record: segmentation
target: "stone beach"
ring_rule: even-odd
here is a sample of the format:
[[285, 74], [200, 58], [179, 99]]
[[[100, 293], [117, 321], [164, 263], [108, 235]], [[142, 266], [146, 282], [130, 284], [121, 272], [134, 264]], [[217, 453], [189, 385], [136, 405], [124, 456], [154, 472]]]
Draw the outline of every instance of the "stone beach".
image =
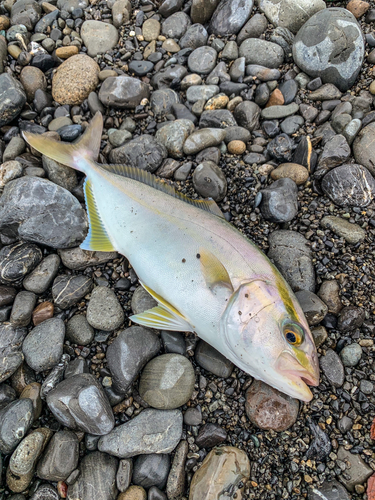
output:
[[[6, 0], [0, 2], [0, 500], [283, 500], [373, 500], [375, 496], [375, 274], [375, 1], [267, 0]], [[71, 142], [79, 138], [96, 112], [103, 113], [104, 126], [98, 163], [122, 163], [151, 172], [191, 198], [214, 198], [225, 218], [267, 254], [294, 290], [311, 328], [318, 351], [321, 373], [320, 386], [312, 388], [313, 400], [304, 404], [249, 376], [193, 333], [151, 330], [131, 323], [128, 317], [154, 307], [156, 301], [142, 288], [126, 257], [114, 252], [90, 252], [78, 248], [89, 231], [83, 192], [83, 175], [36, 152], [21, 138], [24, 130]]]

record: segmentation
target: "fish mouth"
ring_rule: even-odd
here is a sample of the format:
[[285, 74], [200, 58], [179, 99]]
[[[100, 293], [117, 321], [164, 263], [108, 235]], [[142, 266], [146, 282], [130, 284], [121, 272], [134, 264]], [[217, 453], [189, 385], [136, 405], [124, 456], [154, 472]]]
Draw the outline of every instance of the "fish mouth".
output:
[[304, 401], [310, 401], [313, 397], [308, 385], [313, 386], [319, 386], [319, 367], [314, 356], [310, 357], [306, 355], [306, 361], [307, 359], [306, 367], [302, 366], [292, 354], [284, 350], [279, 357], [276, 368], [279, 373], [287, 378], [290, 384], [288, 384], [295, 395], [293, 396]]

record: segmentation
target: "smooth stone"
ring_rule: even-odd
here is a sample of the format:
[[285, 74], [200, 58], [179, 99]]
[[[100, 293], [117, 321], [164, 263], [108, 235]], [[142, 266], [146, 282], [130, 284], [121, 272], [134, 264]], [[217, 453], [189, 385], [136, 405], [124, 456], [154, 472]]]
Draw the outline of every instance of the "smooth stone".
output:
[[[147, 495], [147, 494], [143, 487], [133, 485], [128, 488], [128, 490], [118, 496], [116, 500], [142, 500], [151, 499], [151, 497]], [[158, 492], [159, 491], [160, 491], [157, 487], [152, 487], [149, 489], [156, 488]], [[163, 496], [163, 500], [166, 500], [166, 497]], [[161, 495], [165, 495], [162, 492], [161, 493]]]
[[322, 321], [328, 312], [328, 307], [318, 296], [311, 292], [307, 290], [296, 291], [296, 297], [310, 326], [316, 325]]
[[374, 388], [374, 384], [371, 382], [367, 380], [364, 379], [360, 381], [360, 388], [361, 392], [367, 395], [371, 395], [373, 392]]
[[208, 147], [217, 146], [224, 140], [226, 134], [224, 129], [219, 129], [207, 128], [198, 130], [192, 133], [185, 142], [183, 150], [186, 155], [196, 154]]
[[229, 378], [232, 372], [234, 367], [233, 363], [226, 358], [219, 352], [211, 346], [202, 340], [200, 340], [195, 350], [195, 359], [197, 363], [200, 367], [213, 374], [219, 377], [225, 378]]
[[0, 76], [0, 127], [4, 126], [11, 122], [20, 114], [26, 102], [26, 94], [21, 83], [17, 80], [7, 73], [2, 73]]
[[54, 280], [52, 288], [52, 295], [54, 300], [54, 304], [61, 309], [67, 309], [78, 302], [89, 293], [90, 293], [94, 285], [92, 281], [88, 276], [80, 275], [59, 275]]
[[116, 259], [118, 256], [117, 252], [108, 252], [92, 251], [82, 250], [79, 246], [74, 248], [64, 249], [60, 249], [58, 253], [64, 266], [72, 270], [82, 270], [87, 268], [87, 267], [100, 265], [112, 260]]
[[165, 351], [168, 353], [172, 353], [184, 355], [186, 351], [185, 339], [182, 333], [178, 332], [168, 331], [161, 331], [161, 337]]
[[346, 489], [340, 482], [335, 480], [331, 481], [326, 481], [320, 486], [313, 486], [308, 492], [308, 500], [344, 500], [351, 500], [351, 495], [350, 497]]
[[217, 85], [191, 85], [187, 90], [186, 95], [186, 99], [191, 103], [195, 103], [203, 99], [206, 101], [214, 96], [219, 93], [220, 89]]
[[157, 306], [157, 302], [141, 285], [134, 291], [131, 303], [131, 308], [134, 314], [140, 314], [152, 308]]
[[[324, 83], [332, 83], [343, 92], [351, 88], [362, 66], [365, 51], [363, 35], [360, 27], [355, 18], [348, 10], [341, 8], [330, 8], [321, 10], [312, 16], [299, 31], [294, 40], [293, 47], [293, 54], [294, 62], [306, 73], [313, 78], [320, 77]], [[341, 40], [345, 40], [344, 45]]]
[[340, 289], [339, 283], [335, 280], [325, 280], [321, 285], [318, 294], [319, 297], [327, 304], [329, 313], [338, 314], [343, 306], [340, 297], [339, 293]]
[[3, 305], [8, 305], [12, 304], [17, 293], [16, 289], [12, 287], [2, 286], [0, 286], [0, 307], [5, 306]]
[[80, 461], [79, 468], [80, 473], [77, 480], [72, 484], [68, 485], [67, 500], [91, 500], [95, 498], [95, 500], [116, 500], [118, 491], [116, 485], [116, 475], [118, 464], [118, 460], [113, 457], [109, 456], [105, 453], [96, 451], [87, 455]]
[[154, 91], [151, 95], [150, 99], [150, 103], [151, 109], [154, 114], [155, 118], [162, 118], [166, 115], [171, 114], [173, 105], [178, 104], [180, 100], [177, 93], [171, 89], [160, 89]]
[[298, 417], [299, 405], [299, 401], [288, 396], [261, 381], [255, 380], [246, 392], [246, 404], [245, 402], [246, 413], [250, 421], [259, 428], [267, 430], [273, 430], [278, 432], [285, 431], [295, 423]]
[[[194, 171], [193, 176], [193, 185], [198, 194], [205, 198], [211, 198], [216, 201], [221, 201], [225, 196], [227, 192], [227, 182], [225, 176], [220, 168], [213, 161], [204, 161], [198, 165]], [[210, 129], [201, 129], [205, 131]]]
[[329, 170], [338, 165], [342, 165], [349, 158], [351, 154], [351, 149], [343, 135], [339, 134], [334, 136], [325, 143], [323, 150], [319, 158], [318, 165], [315, 174], [319, 179]]
[[87, 315], [86, 313], [87, 322], [95, 329], [107, 331], [112, 331], [120, 327], [120, 326], [124, 321], [124, 313], [120, 303], [112, 289], [100, 285], [93, 290], [87, 308]]
[[204, 24], [210, 20], [212, 16], [220, 1], [221, 0], [193, 0], [192, 3], [190, 15], [193, 22], [196, 23]]
[[220, 444], [227, 440], [227, 432], [223, 428], [216, 424], [208, 423], [200, 428], [198, 435], [195, 440], [196, 445], [202, 448], [211, 448]]
[[56, 489], [52, 486], [48, 484], [43, 484], [37, 488], [33, 495], [28, 498], [31, 500], [59, 500], [59, 496]]
[[180, 410], [167, 410], [145, 409], [138, 415], [129, 421], [117, 427], [110, 433], [100, 438], [98, 446], [100, 451], [122, 458], [128, 458], [142, 454], [161, 453], [170, 453], [177, 445], [180, 440], [182, 432], [182, 414]]
[[265, 189], [261, 190], [262, 198], [260, 208], [263, 217], [271, 222], [282, 223], [291, 221], [298, 214], [298, 189], [296, 183], [289, 178], [285, 177], [278, 180]]
[[21, 163], [17, 161], [7, 161], [0, 165], [0, 188], [2, 188], [9, 182], [13, 180], [22, 176], [23, 172], [23, 168]]
[[225, 143], [229, 143], [236, 140], [241, 141], [245, 143], [249, 142], [251, 138], [251, 134], [250, 131], [243, 127], [235, 126], [233, 127], [229, 127], [225, 129], [226, 133], [225, 139]]
[[282, 230], [276, 230], [269, 237], [269, 249], [268, 256], [274, 263], [294, 291], [303, 290], [307, 290], [315, 292], [315, 274], [314, 267], [312, 263], [312, 252], [305, 237], [301, 234], [294, 231]]
[[149, 19], [148, 19], [143, 23], [142, 28], [142, 34], [145, 40], [149, 42], [153, 40], [157, 40], [157, 39], [160, 34], [161, 27], [160, 22], [156, 19], [151, 19], [153, 18]]
[[17, 295], [13, 304], [12, 310], [10, 318], [10, 322], [15, 326], [20, 326], [18, 327], [27, 326], [30, 322], [32, 313], [36, 303], [37, 297], [33, 292], [21, 291]]
[[[76, 171], [69, 167], [58, 163], [44, 155], [42, 157], [42, 164], [45, 171], [49, 180], [54, 183], [70, 191], [74, 190], [78, 183], [77, 178]], [[59, 133], [61, 130], [59, 128]]]
[[310, 330], [311, 331], [315, 345], [317, 348], [321, 346], [327, 339], [328, 338], [328, 334], [326, 328], [323, 326], [318, 326]]
[[64, 481], [78, 465], [79, 453], [79, 443], [76, 434], [70, 431], [60, 431], [53, 435], [46, 448], [41, 459], [38, 464], [37, 469], [37, 475], [42, 479], [49, 481]]
[[122, 130], [110, 129], [108, 132], [108, 137], [111, 144], [115, 147], [119, 147], [125, 144], [127, 141], [132, 139], [132, 134], [126, 130]]
[[166, 484], [170, 466], [170, 457], [166, 454], [149, 454], [147, 455], [141, 455], [136, 458], [134, 462], [132, 481], [135, 485], [148, 489], [153, 486], [155, 486], [162, 490], [163, 490]]
[[187, 30], [192, 24], [190, 19], [188, 15], [184, 12], [176, 12], [167, 18], [162, 24], [162, 34], [169, 38], [175, 39], [179, 39], [185, 34]]
[[[214, 448], [205, 458], [200, 468], [195, 473], [191, 482], [189, 500], [204, 500], [219, 499], [222, 495], [222, 491], [232, 491], [236, 498], [242, 498], [243, 485], [246, 483], [250, 475], [250, 462], [248, 457], [244, 451], [234, 447], [227, 446]], [[206, 485], [210, 485], [209, 490]]]
[[200, 117], [199, 126], [201, 128], [225, 128], [237, 125], [236, 121], [230, 111], [226, 109], [214, 109], [212, 110], [208, 110], [203, 112]]
[[82, 25], [80, 33], [84, 44], [87, 48], [88, 56], [93, 57], [107, 52], [115, 47], [118, 41], [118, 31], [113, 25], [99, 21], [93, 20], [87, 20]]
[[206, 30], [202, 24], [196, 23], [189, 27], [187, 31], [179, 41], [179, 45], [182, 49], [186, 48], [190, 48], [194, 50], [198, 48], [207, 44], [208, 34]]
[[373, 122], [361, 129], [354, 141], [353, 146], [353, 151], [355, 159], [357, 163], [366, 167], [373, 176], [375, 175], [375, 164], [374, 160], [375, 148], [373, 144], [373, 138], [375, 131], [375, 122]]
[[47, 398], [47, 405], [59, 422], [69, 428], [101, 436], [109, 433], [114, 428], [114, 418], [112, 410], [106, 395], [102, 387], [94, 377], [90, 374], [79, 374], [64, 380], [48, 393]]
[[16, 400], [17, 396], [16, 392], [10, 385], [4, 384], [0, 384], [0, 409], [4, 408], [6, 406], [10, 403]]
[[299, 111], [299, 107], [296, 103], [292, 103], [287, 105], [277, 105], [266, 108], [262, 110], [261, 114], [262, 118], [269, 120], [279, 119], [287, 117], [292, 115]]
[[375, 193], [375, 182], [369, 171], [361, 165], [353, 164], [346, 164], [337, 167], [328, 172], [324, 177], [321, 184], [322, 190], [336, 205], [344, 207], [346, 206], [365, 207], [371, 203]]
[[267, 82], [280, 79], [281, 75], [280, 71], [277, 69], [271, 69], [261, 65], [257, 64], [250, 64], [246, 66], [246, 75], [248, 76], [255, 77], [263, 82]]
[[355, 486], [364, 484], [367, 480], [373, 473], [373, 471], [365, 462], [360, 456], [361, 455], [354, 454], [347, 450], [341, 445], [337, 453], [337, 459], [346, 464], [347, 464], [345, 471], [346, 472], [345, 477], [342, 473], [340, 476], [340, 480], [344, 485], [349, 492], [355, 492]]
[[12, 376], [23, 362], [22, 344], [27, 334], [26, 328], [13, 326], [12, 324], [3, 322], [0, 326], [0, 383]]
[[340, 353], [340, 357], [344, 366], [348, 367], [352, 367], [356, 366], [359, 362], [362, 356], [362, 348], [359, 344], [355, 343], [354, 343], [344, 347]]
[[184, 414], [184, 423], [189, 426], [197, 426], [201, 424], [202, 422], [202, 413], [199, 407], [189, 407]]
[[[189, 450], [189, 446], [187, 441], [182, 440], [177, 447], [174, 455], [171, 468], [168, 476], [166, 488], [166, 493], [169, 498], [181, 498], [185, 491], [185, 468], [187, 455]], [[160, 500], [166, 500], [164, 499], [159, 499]]]
[[345, 375], [343, 365], [338, 355], [332, 349], [328, 349], [325, 355], [320, 358], [320, 367], [327, 379], [330, 384], [335, 387], [340, 387], [344, 384]]
[[251, 14], [254, 4], [253, 0], [222, 0], [212, 15], [209, 27], [209, 32], [219, 36], [224, 36], [237, 34], [248, 20]]
[[17, 234], [21, 239], [34, 242], [54, 248], [66, 248], [76, 246], [82, 242], [87, 232], [87, 224], [84, 211], [76, 198], [66, 190], [45, 179], [25, 176], [10, 183], [5, 186], [0, 202], [0, 232], [12, 230], [11, 234]]
[[275, 169], [271, 173], [271, 179], [276, 180], [283, 178], [289, 178], [295, 182], [297, 186], [305, 183], [309, 177], [309, 173], [307, 169], [301, 165], [294, 163], [285, 163], [280, 165]]
[[119, 461], [119, 465], [118, 470], [116, 476], [116, 483], [117, 487], [120, 492], [125, 492], [129, 487], [131, 482], [133, 469], [133, 461], [130, 459], [123, 459]]
[[291, 116], [282, 121], [280, 128], [281, 128], [281, 131], [289, 135], [292, 135], [298, 132], [300, 128], [304, 125], [305, 121], [303, 117], [296, 115], [298, 116]]
[[183, 158], [184, 155], [183, 150], [183, 146], [186, 140], [191, 134], [194, 130], [194, 124], [190, 120], [180, 119], [167, 124], [158, 130], [155, 137], [156, 141], [164, 145], [167, 149], [168, 153], [171, 157], [176, 159]]
[[260, 38], [262, 34], [266, 31], [268, 23], [266, 17], [261, 14], [257, 13], [253, 14], [237, 35], [237, 44], [240, 45], [245, 40], [249, 38]]
[[125, 393], [147, 362], [157, 355], [160, 349], [160, 341], [156, 334], [150, 330], [140, 326], [133, 326], [122, 331], [108, 347], [106, 355], [109, 369], [112, 375], [114, 389], [120, 393]]
[[254, 64], [264, 66], [268, 68], [277, 68], [283, 64], [284, 58], [284, 51], [280, 46], [272, 42], [255, 38], [248, 38], [239, 46], [239, 57], [245, 57], [246, 64]]
[[348, 332], [353, 331], [361, 327], [365, 319], [365, 311], [359, 307], [351, 306], [347, 306], [342, 308], [339, 315], [338, 322], [338, 329], [343, 332]]
[[245, 128], [251, 132], [259, 128], [259, 121], [261, 110], [259, 106], [255, 102], [249, 101], [245, 101], [238, 104], [235, 109], [233, 115], [236, 120], [238, 125]]
[[13, 4], [10, 12], [11, 16], [11, 21], [12, 25], [24, 25], [30, 31], [32, 31], [34, 27], [40, 19], [42, 12], [41, 6], [33, 0], [19, 0]]
[[56, 318], [52, 318], [46, 320], [39, 325], [32, 329], [25, 339], [22, 348], [26, 363], [37, 373], [53, 368], [59, 362], [63, 352], [63, 343], [65, 335], [65, 326], [63, 320]]
[[142, 169], [152, 173], [156, 171], [167, 157], [168, 153], [166, 147], [155, 140], [153, 136], [146, 134], [144, 134], [130, 141], [124, 145], [118, 148], [112, 149], [109, 156], [110, 162], [116, 164], [125, 164], [129, 166]]
[[121, 109], [133, 109], [140, 104], [143, 99], [148, 99], [150, 94], [149, 86], [136, 78], [125, 76], [119, 76], [117, 77], [112, 77], [106, 78], [101, 87], [99, 93], [99, 99], [103, 105], [110, 107]]
[[76, 359], [68, 363], [64, 373], [64, 378], [67, 379], [70, 377], [84, 373], [89, 373], [89, 369], [85, 360], [81, 358], [76, 358]]
[[338, 88], [334, 84], [330, 83], [326, 83], [318, 89], [314, 91], [309, 94], [309, 99], [313, 101], [326, 101], [337, 100], [341, 98], [342, 94]]
[[159, 356], [148, 362], [143, 371], [140, 379], [139, 388], [140, 395], [148, 404], [154, 408], [165, 410], [174, 409], [180, 407], [188, 401], [193, 393], [195, 381], [195, 374], [192, 364], [183, 356], [171, 353]]
[[350, 121], [345, 127], [342, 133], [347, 140], [349, 145], [351, 145], [359, 133], [362, 127], [362, 122], [360, 119], [356, 118]]
[[20, 399], [28, 398], [32, 401], [33, 405], [34, 413], [34, 420], [36, 420], [40, 417], [42, 410], [41, 390], [42, 386], [36, 382], [32, 382], [25, 387], [20, 395]]
[[94, 337], [94, 330], [92, 326], [88, 322], [85, 316], [81, 314], [77, 314], [68, 321], [66, 325], [66, 338], [74, 344], [81, 345], [85, 346], [91, 343]]
[[37, 294], [41, 294], [45, 292], [50, 286], [57, 274], [60, 263], [60, 257], [55, 254], [50, 254], [44, 258], [40, 264], [23, 280], [23, 286], [27, 291], [33, 292]]
[[35, 268], [41, 260], [42, 256], [41, 250], [34, 244], [19, 242], [3, 247], [0, 251], [0, 283], [5, 285], [13, 282], [19, 284], [23, 278]]
[[26, 398], [14, 401], [0, 410], [0, 452], [6, 455], [11, 453], [21, 441], [31, 427], [34, 417], [33, 405], [31, 400]]
[[216, 50], [211, 47], [207, 46], [201, 46], [194, 50], [189, 56], [188, 61], [188, 65], [189, 69], [192, 73], [196, 73], [206, 75], [210, 73], [214, 68], [216, 64], [217, 54]]
[[182, 81], [188, 73], [188, 71], [186, 67], [182, 65], [178, 64], [174, 64], [163, 68], [154, 75], [151, 80], [151, 85], [156, 89], [165, 88], [169, 88], [171, 83], [174, 81]]
[[20, 76], [20, 81], [26, 93], [27, 99], [30, 103], [34, 99], [36, 90], [38, 89], [47, 90], [47, 81], [43, 72], [38, 68], [31, 66], [27, 66], [22, 69]]
[[366, 235], [366, 231], [361, 227], [357, 224], [351, 223], [345, 219], [340, 217], [330, 216], [324, 216], [320, 223], [323, 228], [329, 229], [339, 236], [344, 238], [349, 244], [356, 244], [364, 240]]

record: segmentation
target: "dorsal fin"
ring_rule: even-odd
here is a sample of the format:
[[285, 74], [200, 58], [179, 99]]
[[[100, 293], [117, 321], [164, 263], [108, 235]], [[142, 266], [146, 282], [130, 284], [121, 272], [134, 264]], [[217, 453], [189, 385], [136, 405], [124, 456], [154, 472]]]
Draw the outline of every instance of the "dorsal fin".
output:
[[111, 252], [116, 250], [111, 242], [107, 232], [103, 224], [99, 214], [97, 208], [90, 181], [86, 179], [84, 186], [85, 199], [89, 222], [89, 231], [87, 236], [83, 243], [79, 246], [84, 250], [96, 251]]
[[177, 191], [173, 187], [159, 179], [157, 177], [146, 171], [138, 168], [115, 164], [100, 164], [100, 166], [109, 172], [141, 182], [167, 194], [183, 201], [191, 205], [206, 211], [221, 218], [224, 218], [223, 214], [215, 201], [210, 199], [204, 200], [194, 200]]

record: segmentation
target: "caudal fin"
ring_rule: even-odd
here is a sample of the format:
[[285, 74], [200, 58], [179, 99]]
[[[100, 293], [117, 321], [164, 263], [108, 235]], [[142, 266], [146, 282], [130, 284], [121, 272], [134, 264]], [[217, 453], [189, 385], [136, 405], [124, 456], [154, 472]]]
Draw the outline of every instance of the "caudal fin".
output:
[[83, 171], [82, 165], [79, 160], [83, 159], [87, 160], [96, 161], [99, 154], [102, 131], [103, 125], [103, 121], [101, 113], [97, 112], [80, 139], [74, 143], [61, 142], [41, 135], [27, 132], [23, 132], [23, 136], [29, 145], [41, 153], [58, 162], [78, 170]]

